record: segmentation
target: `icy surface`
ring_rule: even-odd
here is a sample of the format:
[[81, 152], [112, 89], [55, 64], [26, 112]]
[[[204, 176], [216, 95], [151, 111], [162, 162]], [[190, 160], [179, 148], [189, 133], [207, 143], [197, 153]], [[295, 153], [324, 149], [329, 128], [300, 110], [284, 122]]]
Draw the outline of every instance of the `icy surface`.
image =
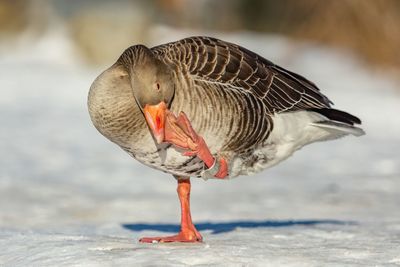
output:
[[[383, 75], [365, 68], [346, 54], [310, 45], [299, 44], [295, 45], [280, 37], [265, 37], [243, 33], [234, 35], [217, 35], [222, 38], [242, 44], [279, 64], [302, 74], [312, 80], [335, 102], [336, 106], [360, 117], [367, 135], [360, 138], [349, 137], [340, 140], [310, 145], [279, 166], [252, 177], [241, 177], [232, 181], [193, 180], [192, 203], [193, 217], [206, 242], [200, 244], [138, 244], [139, 236], [170, 234], [178, 230], [179, 208], [172, 176], [144, 167], [100, 135], [91, 124], [86, 107], [88, 87], [101, 70], [88, 70], [73, 63], [73, 50], [62, 35], [49, 35], [36, 45], [16, 48], [12, 54], [2, 47], [0, 60], [0, 266], [286, 266], [400, 266], [400, 98], [398, 85]], [[188, 34], [161, 31], [157, 32], [158, 42], [170, 41]]]

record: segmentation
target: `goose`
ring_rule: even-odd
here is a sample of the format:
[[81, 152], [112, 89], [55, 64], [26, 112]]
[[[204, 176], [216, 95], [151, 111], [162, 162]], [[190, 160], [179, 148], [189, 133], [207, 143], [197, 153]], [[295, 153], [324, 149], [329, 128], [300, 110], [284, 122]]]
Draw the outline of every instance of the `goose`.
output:
[[244, 175], [251, 175], [273, 166], [286, 159], [305, 145], [315, 142], [335, 139], [348, 135], [361, 136], [365, 132], [354, 124], [361, 124], [360, 119], [346, 112], [331, 108], [332, 102], [322, 93], [316, 85], [302, 76], [281, 67], [243, 47], [211, 37], [197, 36], [149, 48], [143, 45], [135, 45], [126, 49], [114, 64], [99, 75], [91, 85], [88, 97], [88, 109], [93, 124], [102, 135], [119, 146], [136, 160], [150, 167], [173, 175], [178, 182], [177, 191], [181, 208], [181, 229], [177, 235], [162, 237], [145, 237], [138, 241], [146, 243], [171, 242], [201, 242], [203, 238], [192, 222], [190, 210], [190, 177], [209, 179], [227, 179]]

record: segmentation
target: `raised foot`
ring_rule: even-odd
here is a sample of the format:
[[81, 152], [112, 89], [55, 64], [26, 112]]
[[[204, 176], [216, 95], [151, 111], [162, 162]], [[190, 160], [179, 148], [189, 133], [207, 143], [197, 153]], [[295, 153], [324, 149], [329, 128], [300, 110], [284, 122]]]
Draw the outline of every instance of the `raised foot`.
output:
[[182, 231], [176, 235], [163, 237], [145, 237], [140, 239], [139, 242], [144, 243], [160, 243], [179, 242], [186, 242], [195, 243], [202, 242], [202, 236], [196, 231], [188, 231], [182, 232]]
[[184, 112], [179, 113], [178, 117], [175, 116], [173, 112], [167, 111], [166, 116], [164, 136], [164, 141], [186, 150], [182, 155], [189, 156], [196, 156], [202, 160], [206, 165], [208, 167], [212, 166], [214, 162], [214, 158], [211, 153], [208, 147], [203, 138], [196, 133], [191, 124], [188, 118]]

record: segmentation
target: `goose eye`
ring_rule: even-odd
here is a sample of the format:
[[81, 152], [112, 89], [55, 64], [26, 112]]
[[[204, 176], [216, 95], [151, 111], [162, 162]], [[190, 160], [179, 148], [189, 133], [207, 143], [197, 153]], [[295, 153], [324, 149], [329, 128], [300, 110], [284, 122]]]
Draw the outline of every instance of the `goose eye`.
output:
[[160, 89], [160, 84], [158, 83], [157, 82], [154, 86], [157, 91], [161, 90]]

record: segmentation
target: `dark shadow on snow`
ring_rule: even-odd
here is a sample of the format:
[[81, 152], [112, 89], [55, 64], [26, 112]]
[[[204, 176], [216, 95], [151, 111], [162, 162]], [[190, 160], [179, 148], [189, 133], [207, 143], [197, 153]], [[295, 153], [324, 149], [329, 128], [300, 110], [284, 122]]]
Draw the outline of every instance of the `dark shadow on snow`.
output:
[[[290, 227], [295, 226], [305, 226], [328, 225], [355, 225], [356, 223], [351, 221], [331, 220], [268, 220], [266, 221], [238, 221], [215, 223], [210, 222], [200, 223], [195, 224], [197, 229], [200, 231], [205, 230], [211, 230], [213, 234], [223, 233], [232, 231], [238, 228], [258, 228], [262, 227], [267, 228]], [[134, 231], [141, 231], [148, 230], [164, 232], [171, 232], [175, 233], [180, 231], [180, 225], [176, 224], [167, 224], [157, 223], [153, 224], [143, 223], [136, 223], [134, 224], [122, 224], [123, 227], [129, 230]]]

